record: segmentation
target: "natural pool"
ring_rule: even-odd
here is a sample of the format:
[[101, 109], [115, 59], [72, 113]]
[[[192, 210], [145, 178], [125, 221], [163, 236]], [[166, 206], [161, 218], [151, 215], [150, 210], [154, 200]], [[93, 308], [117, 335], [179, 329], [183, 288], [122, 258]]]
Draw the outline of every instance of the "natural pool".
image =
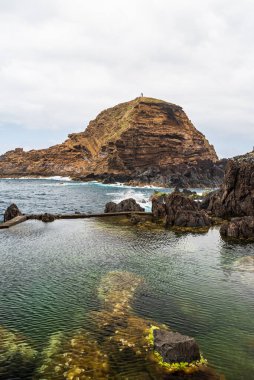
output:
[[[47, 225], [37, 221], [29, 221], [15, 227], [8, 231], [1, 231], [0, 240], [0, 325], [11, 331], [17, 331], [21, 334], [20, 343], [29, 341], [32, 347], [40, 352], [46, 348], [51, 338], [51, 349], [56, 343], [59, 335], [70, 336], [79, 328], [84, 328], [92, 333], [95, 328], [91, 323], [90, 313], [101, 309], [101, 303], [98, 297], [98, 289], [104, 276], [113, 271], [129, 272], [144, 279], [132, 302], [133, 313], [138, 316], [148, 318], [167, 325], [174, 330], [195, 337], [211, 366], [231, 380], [249, 380], [254, 378], [254, 299], [254, 272], [239, 271], [235, 263], [244, 256], [254, 255], [254, 245], [230, 244], [222, 241], [216, 228], [203, 235], [176, 235], [172, 232], [155, 230], [147, 231], [132, 227], [117, 226], [103, 221], [91, 220], [59, 221]], [[141, 379], [138, 370], [141, 361], [134, 362], [131, 357], [118, 368], [116, 362], [114, 370], [119, 379]], [[0, 346], [0, 362], [3, 354]]]

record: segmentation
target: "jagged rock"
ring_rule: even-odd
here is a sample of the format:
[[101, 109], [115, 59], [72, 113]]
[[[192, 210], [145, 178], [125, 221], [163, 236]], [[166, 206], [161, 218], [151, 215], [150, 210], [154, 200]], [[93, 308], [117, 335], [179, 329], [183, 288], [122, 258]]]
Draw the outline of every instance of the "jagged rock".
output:
[[156, 193], [152, 196], [151, 201], [152, 199], [152, 212], [154, 220], [166, 218], [166, 207], [165, 200], [167, 195], [163, 193], [161, 194], [156, 194]]
[[109, 202], [106, 204], [104, 212], [106, 213], [117, 212], [134, 211], [143, 212], [146, 210], [140, 206], [133, 198], [128, 198], [130, 199], [126, 199], [117, 204], [114, 202]]
[[212, 194], [208, 202], [208, 199], [205, 205], [210, 212], [215, 216], [224, 218], [248, 216], [254, 216], [254, 151], [245, 155], [236, 157], [228, 162], [223, 183], [219, 191]]
[[246, 217], [233, 218], [229, 221], [222, 224], [220, 228], [220, 232], [222, 236], [232, 238], [239, 239], [243, 239], [254, 240], [254, 217], [250, 216], [244, 216]]
[[213, 146], [209, 144], [204, 135], [195, 128], [181, 107], [161, 100], [143, 97], [116, 106], [102, 112], [93, 120], [89, 124], [84, 132], [70, 134], [68, 139], [63, 143], [41, 150], [33, 150], [26, 152], [19, 148], [8, 152], [0, 157], [0, 176], [47, 176], [60, 175], [85, 180], [103, 180], [109, 183], [116, 181], [126, 182], [131, 181], [139, 183], [157, 183], [162, 185], [186, 187], [201, 186], [216, 186], [221, 182], [223, 175], [223, 164], [219, 162]]
[[193, 195], [197, 195], [197, 192], [196, 191], [192, 191], [188, 189], [183, 189], [182, 192], [184, 195], [190, 195], [188, 196]]
[[199, 348], [194, 338], [170, 331], [158, 329], [153, 330], [154, 340], [154, 348], [162, 357], [165, 362], [170, 363], [176, 363], [185, 362], [190, 363], [194, 361], [200, 360], [200, 353]]
[[185, 197], [182, 193], [174, 192], [171, 194], [164, 194], [157, 196], [155, 195], [152, 200], [152, 211], [154, 218], [161, 218], [165, 217], [165, 224], [169, 227], [173, 226], [182, 227], [201, 227], [199, 228], [207, 227], [211, 225], [211, 221], [207, 213], [203, 210], [199, 210], [198, 204], [193, 200], [186, 196]]
[[138, 215], [131, 215], [130, 219], [130, 223], [133, 225], [137, 225], [142, 222], [143, 222], [143, 219]]
[[6, 222], [20, 215], [22, 215], [19, 209], [16, 204], [11, 204], [6, 210], [4, 214], [4, 222]]

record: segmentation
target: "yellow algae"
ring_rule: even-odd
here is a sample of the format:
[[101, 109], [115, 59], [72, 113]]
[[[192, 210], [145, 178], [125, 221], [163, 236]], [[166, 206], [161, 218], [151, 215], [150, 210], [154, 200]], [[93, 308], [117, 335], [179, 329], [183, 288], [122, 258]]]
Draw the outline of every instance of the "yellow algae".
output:
[[10, 378], [16, 375], [12, 375], [22, 370], [23, 373], [30, 373], [33, 369], [36, 357], [37, 357], [37, 352], [26, 340], [23, 336], [16, 332], [13, 332], [8, 330], [2, 326], [0, 326], [0, 377]]
[[[36, 379], [42, 380], [47, 379], [53, 380], [55, 379], [78, 380], [95, 379], [97, 380], [108, 379], [108, 375], [109, 367], [107, 354], [101, 350], [95, 339], [87, 332], [83, 330], [79, 330], [71, 338], [67, 339], [61, 339], [61, 345], [51, 343], [54, 342], [56, 337], [50, 337], [49, 346], [43, 351], [50, 352], [50, 355], [44, 356], [44, 361], [38, 371]], [[54, 345], [54, 351], [52, 348]]]

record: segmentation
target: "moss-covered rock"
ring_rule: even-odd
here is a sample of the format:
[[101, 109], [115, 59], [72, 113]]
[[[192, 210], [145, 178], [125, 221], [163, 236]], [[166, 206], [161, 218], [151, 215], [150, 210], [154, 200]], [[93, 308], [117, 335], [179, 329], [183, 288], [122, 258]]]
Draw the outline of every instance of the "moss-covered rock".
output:
[[0, 326], [0, 379], [3, 380], [14, 378], [18, 380], [21, 379], [29, 379], [34, 369], [35, 361], [37, 356], [37, 352], [27, 341], [23, 336], [16, 332], [13, 332], [8, 330], [2, 326]]

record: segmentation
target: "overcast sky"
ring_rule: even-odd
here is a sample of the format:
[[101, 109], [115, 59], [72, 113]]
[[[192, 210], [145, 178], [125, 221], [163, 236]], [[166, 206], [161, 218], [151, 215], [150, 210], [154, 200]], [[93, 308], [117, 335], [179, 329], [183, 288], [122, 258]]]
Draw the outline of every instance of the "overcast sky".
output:
[[45, 147], [64, 141], [68, 133], [84, 130], [87, 125], [101, 110], [136, 97], [142, 92], [147, 96], [164, 99], [182, 106], [194, 124], [214, 145], [220, 157], [227, 157], [251, 151], [254, 144], [254, 111], [253, 107], [254, 89], [254, 51], [253, 47], [254, 25], [254, 0], [91, 0], [0, 0], [0, 152], [22, 146], [26, 149]]

